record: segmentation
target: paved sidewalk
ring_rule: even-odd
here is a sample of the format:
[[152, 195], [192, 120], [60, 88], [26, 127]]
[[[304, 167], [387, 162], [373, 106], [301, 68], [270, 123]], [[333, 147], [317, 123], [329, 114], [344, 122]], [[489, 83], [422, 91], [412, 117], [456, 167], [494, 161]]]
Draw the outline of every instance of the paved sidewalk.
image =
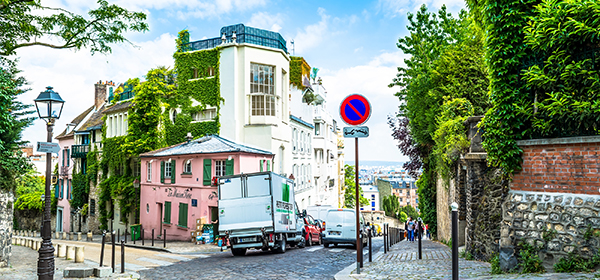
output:
[[[367, 279], [413, 279], [417, 280], [428, 279], [452, 279], [452, 260], [450, 248], [446, 245], [428, 240], [422, 240], [422, 259], [418, 260], [418, 242], [411, 243], [407, 241], [402, 241], [392, 246], [387, 254], [383, 254], [383, 249], [375, 255], [372, 263], [365, 262], [360, 274], [356, 274], [356, 264], [349, 266], [336, 275], [335, 279], [342, 280]], [[468, 261], [463, 259], [459, 259], [459, 279], [529, 279], [533, 280], [550, 279], [600, 279], [594, 276], [599, 273], [560, 273], [538, 274], [512, 274], [490, 275], [491, 267], [489, 263], [477, 261]]]

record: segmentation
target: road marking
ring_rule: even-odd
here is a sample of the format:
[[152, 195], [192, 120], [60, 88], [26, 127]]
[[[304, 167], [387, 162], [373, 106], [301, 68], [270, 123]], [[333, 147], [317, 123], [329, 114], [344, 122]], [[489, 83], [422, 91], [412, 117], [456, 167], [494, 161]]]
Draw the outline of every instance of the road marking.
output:
[[139, 261], [147, 262], [163, 266], [170, 265], [174, 263], [170, 262], [159, 260], [143, 257], [135, 259]]
[[[126, 270], [137, 271], [149, 269], [147, 267], [139, 265], [129, 263], [125, 263], [125, 268]], [[119, 264], [115, 266], [115, 272], [120, 272], [120, 264]]]
[[336, 248], [338, 249], [331, 249], [328, 251], [335, 253], [344, 251], [346, 249], [340, 248]]
[[322, 249], [324, 247], [316, 247], [312, 248], [307, 250], [307, 251], [312, 252]]
[[207, 258], [210, 256], [206, 255], [188, 255], [192, 257], [203, 258]]
[[161, 254], [157, 254], [156, 256], [161, 257], [173, 259], [181, 261], [189, 261], [192, 259], [188, 258], [174, 255]]

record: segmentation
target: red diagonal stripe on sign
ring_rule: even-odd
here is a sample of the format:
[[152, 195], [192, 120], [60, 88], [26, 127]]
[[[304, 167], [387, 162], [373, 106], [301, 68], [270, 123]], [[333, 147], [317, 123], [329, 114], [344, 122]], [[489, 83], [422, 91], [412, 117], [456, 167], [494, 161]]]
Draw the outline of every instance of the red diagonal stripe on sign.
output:
[[350, 105], [351, 110], [352, 108], [356, 114], [359, 115], [359, 116], [362, 120], [363, 116], [349, 101], [347, 104], [349, 107]]

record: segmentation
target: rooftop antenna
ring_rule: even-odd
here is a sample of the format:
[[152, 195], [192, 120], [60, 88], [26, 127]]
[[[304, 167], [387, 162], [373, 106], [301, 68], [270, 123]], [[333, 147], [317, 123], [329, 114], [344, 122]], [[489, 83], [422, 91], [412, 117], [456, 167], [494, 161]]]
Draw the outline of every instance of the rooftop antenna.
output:
[[290, 42], [292, 46], [292, 56], [296, 55], [295, 54], [295, 44], [293, 39], [292, 38]]

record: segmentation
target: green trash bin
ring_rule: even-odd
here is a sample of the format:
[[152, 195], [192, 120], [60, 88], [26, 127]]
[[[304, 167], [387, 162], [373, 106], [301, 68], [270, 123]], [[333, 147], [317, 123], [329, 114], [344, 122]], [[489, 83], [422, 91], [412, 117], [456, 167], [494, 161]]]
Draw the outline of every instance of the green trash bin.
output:
[[130, 225], [131, 231], [131, 240], [141, 240], [141, 224]]

